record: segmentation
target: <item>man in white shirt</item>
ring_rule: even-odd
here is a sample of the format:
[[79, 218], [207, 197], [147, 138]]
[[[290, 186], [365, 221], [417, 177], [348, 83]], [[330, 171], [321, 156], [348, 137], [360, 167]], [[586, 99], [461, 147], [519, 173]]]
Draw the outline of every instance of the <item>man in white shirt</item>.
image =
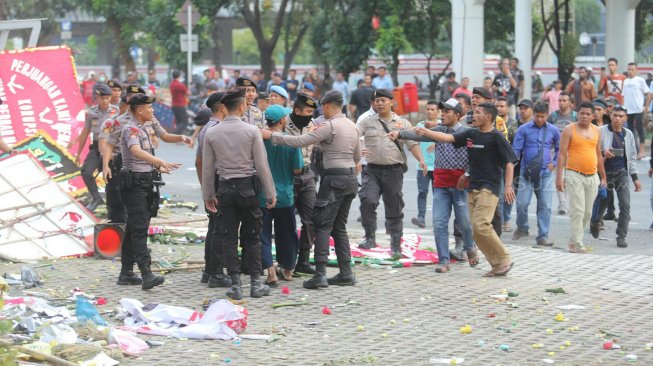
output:
[[639, 141], [639, 146], [637, 159], [642, 159], [645, 153], [644, 151], [645, 137], [643, 124], [645, 111], [649, 109], [651, 99], [651, 95], [644, 79], [638, 75], [636, 63], [632, 62], [627, 65], [628, 78], [624, 81], [622, 94], [624, 102], [624, 106], [628, 112], [627, 128], [638, 135]]
[[336, 80], [333, 82], [332, 89], [341, 92], [343, 96], [343, 108], [342, 112], [346, 115], [347, 114], [348, 106], [350, 99], [351, 94], [349, 88], [349, 83], [345, 80], [344, 73], [339, 70], [336, 74]]

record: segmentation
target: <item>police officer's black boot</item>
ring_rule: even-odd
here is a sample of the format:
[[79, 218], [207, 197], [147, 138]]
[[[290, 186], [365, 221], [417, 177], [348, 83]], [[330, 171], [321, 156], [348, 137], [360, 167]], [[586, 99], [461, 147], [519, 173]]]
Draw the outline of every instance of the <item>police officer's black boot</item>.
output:
[[401, 234], [399, 233], [391, 233], [391, 244], [392, 260], [398, 260], [402, 258], [401, 249]]
[[359, 242], [358, 248], [365, 249], [371, 249], [377, 247], [375, 239], [375, 232], [372, 230], [365, 229], [365, 239], [360, 244]]
[[155, 275], [151, 270], [150, 265], [146, 265], [140, 268], [140, 269], [143, 280], [142, 281], [142, 290], [148, 290], [160, 285], [164, 283], [164, 276]]
[[307, 289], [313, 289], [324, 288], [329, 286], [326, 275], [326, 263], [316, 263], [316, 273], [312, 278], [308, 280], [303, 282], [303, 287]]
[[254, 298], [259, 298], [263, 296], [270, 296], [270, 287], [262, 283], [260, 279], [260, 273], [250, 274], [251, 285], [250, 286], [250, 296]]
[[310, 250], [300, 249], [296, 266], [295, 267], [294, 272], [298, 273], [315, 274], [315, 268], [310, 264], [309, 260], [310, 254]]
[[231, 280], [231, 287], [226, 291], [226, 295], [231, 298], [236, 300], [240, 300], [243, 298], [241, 286], [242, 286], [242, 283], [240, 278], [240, 274], [236, 275], [231, 275], [229, 276]]
[[328, 285], [352, 286], [357, 282], [351, 268], [351, 263], [347, 261], [342, 261], [344, 262], [338, 261], [340, 272], [334, 276], [328, 279]]
[[118, 278], [117, 283], [119, 285], [141, 285], [143, 281], [141, 277], [135, 274], [131, 268], [121, 268], [121, 271]]
[[210, 288], [223, 287], [230, 287], [231, 285], [231, 279], [222, 272], [218, 272], [218, 274], [214, 275], [210, 275], [208, 281], [208, 287]]

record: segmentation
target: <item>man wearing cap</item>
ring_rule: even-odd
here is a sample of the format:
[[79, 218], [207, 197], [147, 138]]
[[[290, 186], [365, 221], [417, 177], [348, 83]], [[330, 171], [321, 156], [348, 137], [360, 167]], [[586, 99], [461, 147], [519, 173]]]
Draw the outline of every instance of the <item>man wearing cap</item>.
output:
[[[357, 126], [360, 135], [365, 137], [367, 168], [359, 195], [361, 202], [360, 208], [361, 212], [362, 224], [365, 230], [365, 239], [358, 247], [368, 249], [376, 247], [377, 207], [382, 196], [385, 209], [386, 230], [390, 233], [392, 256], [397, 259], [401, 258], [401, 241], [403, 234], [403, 211], [404, 203], [402, 190], [404, 173], [407, 167], [406, 157], [401, 142], [391, 140], [387, 135], [391, 131], [411, 128], [410, 122], [398, 116], [391, 110], [393, 95], [389, 89], [378, 89], [374, 92], [377, 115], [369, 117], [362, 121]], [[428, 168], [424, 160], [418, 143], [414, 141], [402, 141], [418, 161], [424, 174], [428, 173]]]
[[[115, 223], [122, 223], [126, 222], [126, 214], [120, 192], [120, 181], [118, 173], [122, 167], [122, 156], [120, 152], [120, 139], [122, 128], [132, 120], [133, 116], [128, 108], [124, 113], [120, 114], [115, 118], [105, 120], [100, 129], [98, 140], [98, 144], [102, 159], [102, 172], [104, 180], [106, 184], [105, 188], [107, 204], [107, 215], [110, 222]], [[142, 88], [136, 85], [130, 85], [125, 88], [126, 94], [121, 100], [121, 107], [130, 107], [127, 103], [130, 98], [137, 94], [145, 94]]]
[[110, 100], [112, 93], [111, 88], [105, 84], [98, 83], [95, 91], [97, 104], [87, 110], [86, 115], [85, 125], [78, 138], [78, 145], [76, 157], [76, 163], [78, 164], [81, 157], [81, 153], [87, 140], [89, 133], [92, 133], [92, 142], [89, 148], [89, 152], [85, 159], [81, 168], [81, 175], [92, 199], [87, 207], [90, 211], [94, 211], [98, 205], [104, 203], [99, 193], [95, 179], [94, 172], [102, 167], [101, 153], [98, 146], [98, 140], [101, 127], [105, 120], [117, 117], [119, 111], [117, 107], [110, 104]]
[[[359, 134], [354, 123], [342, 114], [343, 95], [333, 90], [324, 94], [321, 102], [326, 120], [321, 127], [300, 136], [290, 136], [265, 130], [261, 131], [264, 138], [271, 139], [273, 144], [284, 144], [297, 147], [320, 143], [323, 154], [324, 171], [314, 207], [313, 222], [315, 229], [315, 275], [303, 284], [304, 288], [313, 289], [327, 287], [331, 285], [353, 285], [356, 281], [351, 269], [351, 255], [346, 226], [351, 204], [356, 195], [358, 188], [356, 165], [360, 160]], [[327, 280], [326, 269], [329, 253], [329, 236], [333, 237], [340, 272], [335, 276]]]
[[[314, 145], [306, 145], [301, 147], [301, 151], [303, 160], [303, 166], [294, 179], [295, 206], [299, 214], [302, 225], [301, 230], [299, 248], [299, 252], [295, 271], [303, 273], [314, 274], [314, 269], [309, 262], [310, 252], [313, 245], [315, 234], [312, 219], [316, 194], [315, 177], [315, 173], [312, 167], [311, 161], [314, 151]], [[312, 120], [313, 115], [318, 103], [315, 99], [303, 93], [298, 93], [291, 113], [285, 131], [289, 136], [300, 136], [308, 133], [315, 129], [315, 125]]]
[[554, 244], [548, 240], [551, 212], [551, 207], [553, 191], [553, 184], [552, 173], [556, 168], [560, 141], [560, 132], [554, 125], [546, 122], [548, 115], [548, 106], [544, 103], [537, 103], [533, 109], [535, 113], [535, 118], [519, 127], [512, 147], [516, 156], [521, 157], [520, 182], [516, 195], [517, 215], [517, 228], [513, 234], [513, 241], [529, 235], [528, 216], [528, 208], [534, 192], [537, 199], [537, 214], [538, 234], [535, 241], [538, 246], [550, 246]]
[[263, 114], [267, 108], [268, 108], [270, 104], [269, 97], [269, 93], [265, 92], [259, 92], [256, 101], [256, 105]]
[[[265, 196], [259, 192], [259, 204], [263, 212], [263, 222], [261, 234], [262, 250], [262, 267], [268, 269], [268, 276], [266, 284], [273, 286], [277, 283], [279, 277], [286, 281], [292, 281], [292, 275], [295, 268], [297, 253], [300, 245], [297, 234], [294, 199], [295, 195], [294, 188], [296, 184], [296, 177], [301, 173], [304, 163], [301, 148], [274, 144], [269, 140], [265, 140], [264, 143], [270, 168], [276, 189], [277, 203], [274, 208], [266, 209], [265, 204]], [[287, 121], [286, 117], [292, 109], [278, 105], [272, 105], [265, 112], [266, 123], [270, 131], [274, 132], [283, 133]], [[272, 249], [272, 229], [274, 225], [274, 239], [276, 250], [276, 258], [280, 269], [277, 274], [273, 264]], [[308, 263], [308, 257], [304, 260]]]
[[[619, 211], [618, 225], [616, 231], [617, 236], [616, 243], [618, 247], [623, 248], [627, 247], [626, 239], [630, 217], [630, 201], [629, 178], [634, 182], [635, 192], [641, 191], [641, 185], [637, 173], [637, 148], [633, 133], [623, 126], [627, 119], [627, 112], [623, 106], [616, 106], [613, 111], [611, 124], [600, 127], [601, 133], [601, 139], [600, 143], [603, 156], [608, 191], [614, 190], [618, 199]], [[590, 232], [594, 238], [598, 238], [600, 227], [599, 219], [603, 216], [609, 202], [605, 199], [601, 200], [597, 197], [599, 204], [598, 215], [593, 215], [590, 225]]]
[[263, 115], [260, 109], [254, 105], [254, 101], [257, 95], [257, 88], [255, 83], [250, 79], [246, 77], [239, 77], [236, 81], [236, 87], [240, 89], [245, 90], [245, 98], [247, 106], [245, 112], [242, 116], [242, 120], [247, 123], [255, 126], [261, 128], [264, 126]]
[[273, 105], [280, 105], [285, 107], [288, 101], [289, 96], [287, 92], [283, 87], [275, 85], [270, 86], [270, 104]]
[[414, 131], [419, 135], [424, 135], [437, 141], [451, 143], [456, 147], [467, 147], [470, 168], [464, 175], [469, 175], [468, 206], [474, 241], [485, 256], [492, 269], [483, 276], [487, 277], [505, 276], [511, 269], [513, 265], [510, 255], [492, 226], [492, 220], [495, 215], [503, 180], [506, 201], [510, 203], [514, 200], [514, 193], [512, 187], [513, 165], [517, 159], [511, 146], [501, 133], [494, 128], [497, 112], [496, 107], [490, 103], [480, 103], [474, 111], [474, 128], [468, 129], [450, 134], [418, 128]]
[[[205, 250], [204, 254], [205, 262], [205, 266], [200, 283], [207, 283], [209, 288], [222, 287], [227, 287], [231, 286], [231, 282], [228, 276], [225, 276], [224, 271], [225, 264], [222, 249], [217, 244], [215, 228], [215, 214], [205, 209], [208, 215], [209, 222], [205, 242]], [[202, 128], [198, 136], [198, 144], [196, 152], [195, 165], [196, 170], [201, 186], [202, 180], [202, 151], [204, 144], [204, 139], [208, 130], [221, 122], [226, 115], [224, 107], [221, 103], [224, 92], [218, 92], [209, 96], [206, 103], [211, 115], [207, 122]], [[215, 185], [217, 188], [217, 181]]]
[[[267, 209], [275, 207], [276, 201], [275, 187], [260, 132], [257, 127], [242, 120], [242, 116], [248, 108], [245, 88], [227, 90], [221, 101], [228, 114], [221, 123], [206, 132], [202, 154], [202, 193], [206, 208], [215, 214], [216, 238], [217, 245], [222, 248], [231, 286], [226, 293], [228, 297], [238, 300], [242, 299], [241, 265], [238, 253], [239, 233], [244, 252], [243, 259], [250, 274], [250, 296], [256, 298], [269, 295], [270, 289], [260, 281], [261, 261], [261, 243], [260, 239], [262, 214], [257, 196], [260, 189], [265, 193]], [[215, 180], [219, 182], [215, 190]]]
[[123, 89], [121, 84], [114, 80], [108, 80], [106, 84], [111, 88], [112, 92], [111, 98], [110, 99], [110, 103], [115, 106], [118, 107], [120, 106], [121, 98], [122, 93]]
[[[456, 147], [452, 144], [438, 142], [423, 135], [417, 135], [415, 131], [408, 131], [402, 130], [390, 132], [390, 137], [397, 138], [435, 142], [435, 158], [433, 176], [433, 229], [439, 261], [439, 265], [436, 269], [436, 273], [447, 273], [450, 269], [449, 233], [448, 228], [452, 207], [454, 212], [456, 222], [462, 234], [463, 247], [470, 266], [475, 267], [478, 263], [478, 255], [475, 249], [467, 205], [467, 191], [457, 189], [457, 183], [460, 176], [464, 175], [469, 168], [468, 154], [466, 146]], [[455, 99], [451, 98], [445, 102], [440, 102], [439, 107], [442, 114], [442, 125], [434, 127], [418, 127], [449, 134], [464, 131], [471, 128], [459, 121], [463, 113], [462, 104]]]
[[[123, 200], [127, 214], [125, 238], [122, 245], [121, 260], [121, 269], [117, 284], [122, 285], [129, 285], [142, 284], [142, 289], [146, 290], [161, 285], [164, 281], [164, 277], [153, 274], [151, 270], [151, 258], [147, 246], [148, 229], [151, 217], [155, 217], [159, 202], [158, 192], [154, 188], [154, 181], [160, 179], [160, 173], [168, 173], [178, 168], [180, 164], [167, 162], [155, 156], [154, 151], [154, 145], [150, 136], [150, 130], [164, 141], [172, 143], [183, 142], [189, 145], [191, 141], [187, 136], [170, 134], [165, 131], [159, 124], [149, 124], [153, 119], [153, 111], [152, 104], [157, 99], [141, 94], [136, 94], [129, 99], [130, 111], [133, 117], [127, 125], [122, 129], [120, 139], [120, 146], [122, 157], [122, 168], [120, 172], [120, 194]], [[134, 262], [138, 265], [142, 278], [134, 274], [133, 269]]]

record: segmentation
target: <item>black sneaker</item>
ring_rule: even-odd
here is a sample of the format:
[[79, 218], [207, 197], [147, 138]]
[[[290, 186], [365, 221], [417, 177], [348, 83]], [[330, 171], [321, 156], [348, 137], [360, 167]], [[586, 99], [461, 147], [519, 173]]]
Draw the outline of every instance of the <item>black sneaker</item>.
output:
[[353, 273], [345, 274], [339, 273], [334, 276], [328, 279], [327, 281], [329, 285], [348, 286], [352, 286], [356, 284], [356, 280], [354, 275]]
[[628, 245], [624, 238], [622, 237], [618, 237], [617, 240], [617, 246], [620, 248], [626, 248]]
[[598, 223], [590, 223], [590, 232], [593, 238], [597, 239], [599, 238], [600, 228], [600, 224]]
[[141, 277], [132, 272], [128, 272], [130, 273], [121, 273], [118, 278], [117, 283], [117, 285], [141, 285], [143, 282]]
[[225, 287], [230, 287], [231, 285], [231, 279], [227, 276], [221, 273], [220, 273], [216, 275], [211, 275], [208, 280], [208, 287], [210, 288]]
[[369, 249], [376, 248], [377, 246], [375, 240], [370, 238], [365, 238], [363, 242], [359, 243], [358, 248], [363, 249]]
[[424, 221], [414, 217], [411, 221], [413, 225], [414, 225], [420, 228], [425, 228], [425, 223]]

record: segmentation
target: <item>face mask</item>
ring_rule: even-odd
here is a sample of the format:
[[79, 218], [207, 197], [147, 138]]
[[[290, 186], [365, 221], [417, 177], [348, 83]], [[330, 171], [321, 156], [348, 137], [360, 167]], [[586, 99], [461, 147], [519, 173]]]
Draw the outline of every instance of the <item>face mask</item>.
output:
[[106, 77], [102, 76], [99, 78], [100, 83], [101, 82], [105, 82], [106, 81]]
[[292, 121], [297, 127], [302, 128], [306, 127], [313, 117], [311, 116], [302, 116], [296, 115], [293, 111], [290, 116]]

